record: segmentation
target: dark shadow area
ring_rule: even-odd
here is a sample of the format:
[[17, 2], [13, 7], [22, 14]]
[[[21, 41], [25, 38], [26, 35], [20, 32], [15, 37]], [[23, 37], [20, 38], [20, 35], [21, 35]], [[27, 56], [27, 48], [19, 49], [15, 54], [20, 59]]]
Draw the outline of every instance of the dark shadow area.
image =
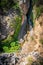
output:
[[30, 31], [33, 27], [33, 22], [30, 17], [32, 12], [33, 7], [32, 4], [32, 0], [30, 0], [30, 6], [26, 15], [27, 16], [27, 20], [28, 30]]
[[38, 0], [37, 6], [43, 5], [43, 0]]
[[18, 63], [19, 58], [15, 56], [16, 55], [12, 53], [10, 54], [7, 53], [0, 55], [0, 65], [11, 65], [9, 64], [13, 65], [17, 65], [15, 64]]

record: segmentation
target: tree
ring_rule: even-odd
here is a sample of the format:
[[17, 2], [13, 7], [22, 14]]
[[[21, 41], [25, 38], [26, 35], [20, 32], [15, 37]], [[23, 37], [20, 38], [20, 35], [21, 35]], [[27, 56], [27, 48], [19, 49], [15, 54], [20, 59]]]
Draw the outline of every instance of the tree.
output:
[[16, 1], [14, 0], [0, 0], [0, 10], [3, 14], [4, 10], [8, 10], [8, 9], [12, 8], [12, 7], [17, 5], [17, 0]]

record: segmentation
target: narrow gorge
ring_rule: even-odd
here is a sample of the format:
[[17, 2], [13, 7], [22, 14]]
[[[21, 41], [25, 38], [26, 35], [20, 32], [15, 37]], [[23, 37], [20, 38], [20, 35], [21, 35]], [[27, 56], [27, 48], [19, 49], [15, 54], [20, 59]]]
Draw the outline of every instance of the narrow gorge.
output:
[[10, 1], [6, 0], [8, 1], [2, 0], [4, 1], [1, 0], [0, 5], [1, 6], [0, 11], [0, 65], [43, 65], [43, 0], [15, 0], [17, 1], [13, 0], [12, 1], [8, 0]]

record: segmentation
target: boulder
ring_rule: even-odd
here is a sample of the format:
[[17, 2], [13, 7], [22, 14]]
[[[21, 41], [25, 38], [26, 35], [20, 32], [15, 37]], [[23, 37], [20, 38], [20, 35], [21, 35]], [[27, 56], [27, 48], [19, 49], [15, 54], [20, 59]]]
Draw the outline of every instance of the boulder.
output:
[[0, 65], [16, 65], [16, 63], [17, 63], [19, 59], [16, 55], [15, 53], [4, 53], [0, 55]]

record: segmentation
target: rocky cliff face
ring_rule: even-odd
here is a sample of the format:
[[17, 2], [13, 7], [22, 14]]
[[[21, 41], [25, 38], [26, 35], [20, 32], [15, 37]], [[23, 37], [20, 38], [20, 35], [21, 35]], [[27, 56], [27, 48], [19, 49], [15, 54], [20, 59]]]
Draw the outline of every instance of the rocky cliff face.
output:
[[8, 35], [12, 35], [11, 36], [14, 34], [15, 30], [13, 29], [16, 27], [14, 27], [16, 23], [16, 19], [19, 15], [18, 12], [19, 14], [19, 10], [17, 11], [18, 10], [15, 11], [14, 9], [10, 9], [6, 14], [2, 15], [0, 15], [0, 25], [1, 27], [0, 32], [0, 36], [1, 36], [0, 40], [7, 38]]
[[[43, 60], [42, 62], [43, 56], [43, 42], [41, 42], [43, 38], [43, 34], [41, 33], [43, 33], [43, 29], [42, 31], [43, 25], [43, 20], [42, 22], [43, 18], [43, 15], [42, 15], [37, 19], [39, 20], [35, 20], [35, 24], [34, 29], [31, 29], [31, 31], [27, 31], [27, 33], [24, 37], [24, 41], [21, 43], [22, 49], [19, 56], [20, 58], [20, 59], [17, 65], [23, 65], [21, 64], [26, 65], [39, 65], [43, 64]], [[42, 25], [39, 24], [42, 23]], [[32, 35], [31, 37], [31, 32], [32, 34]], [[42, 34], [42, 36], [40, 35]], [[33, 34], [32, 32], [33, 31]], [[40, 40], [41, 40], [41, 41], [40, 42]]]
[[[0, 25], [1, 27], [0, 32], [0, 36], [1, 36], [0, 40], [4, 39], [8, 37], [8, 35], [12, 35], [11, 36], [14, 34], [15, 30], [14, 31], [15, 26], [14, 28], [15, 24], [15, 18], [19, 16], [19, 14], [21, 14], [18, 8], [18, 10], [14, 10], [13, 8], [11, 9], [10, 9], [3, 15], [0, 14]], [[19, 1], [19, 7], [21, 8], [22, 14], [24, 15], [24, 19], [25, 17], [29, 7], [29, 2], [30, 1], [26, 0], [25, 3], [23, 1]], [[22, 3], [21, 4], [21, 2], [22, 2]], [[23, 22], [23, 21], [22, 20], [22, 22]], [[22, 24], [22, 23], [21, 22], [21, 24]]]
[[[19, 53], [15, 53], [15, 54], [14, 53], [8, 54], [6, 53], [6, 54], [2, 54], [0, 55], [0, 63], [1, 65], [6, 65], [7, 64], [7, 65], [43, 65], [43, 14], [38, 19], [35, 20], [35, 26], [34, 26], [34, 29], [31, 29], [31, 31], [27, 31], [27, 34], [24, 36], [24, 41], [20, 43], [22, 47], [21, 51]], [[32, 37], [30, 33], [32, 32]], [[5, 60], [3, 61], [3, 59]], [[33, 31], [33, 32], [32, 31]]]
[[[42, 8], [43, 8], [43, 5], [42, 4], [39, 4], [37, 5], [37, 3], [35, 5], [33, 4], [33, 10], [32, 11], [31, 17], [30, 17], [32, 20], [34, 24], [34, 27], [31, 28], [31, 30], [27, 30], [27, 32], [26, 35], [24, 35], [24, 37], [23, 37], [23, 41], [21, 40], [21, 42], [19, 42], [21, 46], [21, 49], [20, 52], [16, 53], [16, 57], [15, 54], [12, 55], [12, 54], [8, 54], [8, 55], [6, 53], [7, 57], [5, 57], [4, 61], [3, 61], [3, 55], [5, 56], [5, 54], [2, 55], [0, 55], [1, 57], [0, 57], [0, 63], [1, 63], [1, 65], [6, 65], [7, 64], [7, 65], [43, 65], [43, 9]], [[5, 20], [8, 20], [9, 21], [9, 19], [11, 20], [9, 17], [6, 17]], [[21, 7], [25, 8], [23, 6], [24, 6], [24, 3], [23, 6], [21, 5]], [[42, 0], [40, 0], [41, 2], [38, 3], [42, 3]], [[27, 12], [26, 13], [24, 12], [24, 14], [26, 15]], [[8, 25], [9, 25], [9, 22], [8, 22]], [[9, 62], [9, 59], [10, 59], [10, 62]], [[42, 8], [40, 6], [42, 6]], [[15, 58], [17, 58], [16, 60]], [[13, 61], [15, 61], [13, 62]], [[26, 4], [25, 5], [26, 5]], [[24, 9], [25, 10], [25, 9]], [[29, 27], [28, 28], [29, 28]], [[9, 30], [10, 31], [10, 30]], [[12, 34], [12, 33], [11, 33]], [[8, 63], [8, 64], [7, 63]]]

